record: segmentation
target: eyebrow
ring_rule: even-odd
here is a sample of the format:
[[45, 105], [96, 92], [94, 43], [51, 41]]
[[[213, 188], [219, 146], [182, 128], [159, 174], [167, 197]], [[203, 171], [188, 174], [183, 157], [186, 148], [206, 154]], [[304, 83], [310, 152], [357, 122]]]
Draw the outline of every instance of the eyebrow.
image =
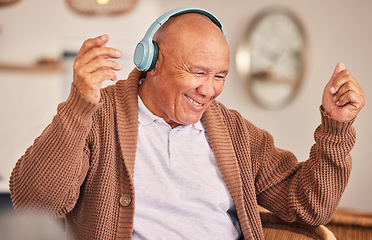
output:
[[[210, 72], [210, 69], [205, 67], [191, 67], [190, 70], [193, 71], [199, 71], [206, 72]], [[227, 75], [228, 74], [228, 70], [223, 70], [219, 72], [216, 73], [219, 74], [223, 74]]]
[[224, 70], [217, 73], [219, 74], [223, 74], [227, 75], [229, 71], [228, 70]]

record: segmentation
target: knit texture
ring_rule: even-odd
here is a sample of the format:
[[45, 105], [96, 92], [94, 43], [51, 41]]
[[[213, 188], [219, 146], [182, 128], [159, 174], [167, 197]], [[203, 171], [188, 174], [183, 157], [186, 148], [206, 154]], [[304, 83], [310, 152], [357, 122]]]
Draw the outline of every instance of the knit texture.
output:
[[[15, 209], [19, 211], [30, 208], [38, 208], [58, 216], [66, 216], [67, 230], [74, 239], [130, 239], [132, 235], [135, 201], [133, 179], [138, 127], [138, 82], [142, 73], [135, 69], [127, 79], [101, 90], [101, 102], [96, 105], [86, 101], [72, 84], [69, 98], [58, 106], [57, 113], [52, 122], [36, 140], [16, 164], [10, 179], [10, 190]], [[325, 224], [329, 221], [335, 210], [348, 181], [351, 169], [351, 159], [349, 154], [355, 142], [355, 132], [351, 122], [343, 123], [335, 121], [322, 112], [321, 116], [322, 122], [314, 133], [315, 144], [311, 147], [308, 161], [298, 162], [292, 153], [275, 147], [272, 137], [265, 131], [256, 127], [236, 112], [228, 109], [215, 100], [202, 117], [202, 121], [206, 130], [209, 142], [221, 172], [235, 203], [240, 224], [245, 239], [264, 239], [257, 204], [275, 213], [284, 220], [291, 222], [295, 221], [311, 225]], [[127, 206], [120, 205], [120, 197], [124, 194], [130, 196], [132, 202]]]

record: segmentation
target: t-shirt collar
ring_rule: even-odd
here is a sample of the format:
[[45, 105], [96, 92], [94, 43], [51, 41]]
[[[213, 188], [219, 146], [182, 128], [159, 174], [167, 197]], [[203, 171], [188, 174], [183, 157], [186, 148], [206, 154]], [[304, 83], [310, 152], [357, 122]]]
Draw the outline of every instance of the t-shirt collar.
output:
[[157, 120], [161, 120], [165, 122], [163, 119], [153, 114], [144, 104], [139, 95], [138, 96], [138, 120], [141, 125], [148, 125], [152, 123]]

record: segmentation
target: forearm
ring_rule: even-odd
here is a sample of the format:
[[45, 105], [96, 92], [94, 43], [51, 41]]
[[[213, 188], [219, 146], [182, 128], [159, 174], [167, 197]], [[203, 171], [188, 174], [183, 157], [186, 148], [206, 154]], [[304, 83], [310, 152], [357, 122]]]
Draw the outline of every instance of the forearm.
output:
[[311, 149], [309, 160], [297, 164], [292, 160], [292, 166], [288, 165], [286, 170], [280, 174], [285, 177], [274, 179], [275, 183], [271, 186], [259, 193], [259, 202], [266, 207], [275, 212], [287, 221], [298, 221], [314, 225], [323, 224], [329, 220], [337, 206], [348, 181], [351, 169], [351, 158], [349, 154], [355, 142], [355, 131], [351, 126], [352, 122], [342, 123], [334, 121], [323, 113], [322, 116], [322, 123], [315, 132], [314, 136], [316, 142]]
[[92, 122], [92, 116], [98, 106], [86, 102], [72, 86], [71, 93], [67, 101], [59, 105], [57, 113], [52, 122], [36, 140], [17, 163], [12, 173], [10, 181], [10, 189], [13, 202], [16, 209], [20, 209], [31, 206], [41, 208], [55, 214], [60, 215], [65, 213], [72, 209], [79, 195], [79, 189], [84, 177], [89, 163], [86, 157], [86, 151], [84, 151], [87, 136], [91, 128]]

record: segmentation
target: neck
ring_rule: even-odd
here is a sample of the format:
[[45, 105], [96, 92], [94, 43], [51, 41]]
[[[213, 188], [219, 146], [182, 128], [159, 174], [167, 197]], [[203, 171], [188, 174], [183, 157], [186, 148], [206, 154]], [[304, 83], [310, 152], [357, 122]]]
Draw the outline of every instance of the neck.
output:
[[164, 119], [164, 121], [168, 123], [171, 128], [174, 128], [180, 125], [179, 123], [172, 121], [168, 118], [164, 118], [164, 116], [163, 115], [159, 115], [157, 111], [155, 111], [156, 108], [151, 97], [151, 86], [147, 83], [152, 80], [146, 78], [143, 83], [139, 86], [139, 96], [141, 99], [143, 103], [149, 111], [155, 115]]

